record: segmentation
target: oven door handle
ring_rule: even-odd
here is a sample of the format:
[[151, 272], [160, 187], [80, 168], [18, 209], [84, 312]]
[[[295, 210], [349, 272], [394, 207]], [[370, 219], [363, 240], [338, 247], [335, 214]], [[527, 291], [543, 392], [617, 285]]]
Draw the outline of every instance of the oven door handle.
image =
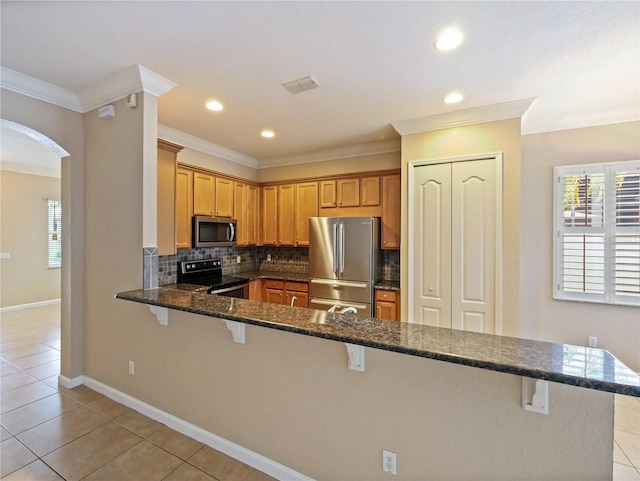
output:
[[210, 292], [210, 294], [219, 294], [247, 287], [249, 286], [248, 282], [247, 284], [243, 284], [226, 288], [221, 289], [217, 289]]

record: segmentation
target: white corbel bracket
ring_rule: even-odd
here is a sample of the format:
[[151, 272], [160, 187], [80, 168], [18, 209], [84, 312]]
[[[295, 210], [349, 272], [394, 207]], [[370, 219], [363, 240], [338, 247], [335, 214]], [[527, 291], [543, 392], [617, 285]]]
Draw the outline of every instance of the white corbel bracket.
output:
[[245, 324], [235, 321], [225, 320], [228, 330], [231, 331], [234, 342], [242, 344], [245, 344], [246, 339], [245, 328]]
[[348, 365], [349, 369], [357, 371], [364, 372], [365, 370], [365, 353], [364, 346], [345, 343], [347, 349], [348, 361]]
[[160, 325], [167, 326], [168, 324], [168, 309], [164, 307], [152, 305], [148, 305], [151, 311], [156, 317]]
[[530, 378], [522, 377], [522, 407], [527, 411], [548, 415], [549, 413], [549, 382], [544, 380], [535, 380]]

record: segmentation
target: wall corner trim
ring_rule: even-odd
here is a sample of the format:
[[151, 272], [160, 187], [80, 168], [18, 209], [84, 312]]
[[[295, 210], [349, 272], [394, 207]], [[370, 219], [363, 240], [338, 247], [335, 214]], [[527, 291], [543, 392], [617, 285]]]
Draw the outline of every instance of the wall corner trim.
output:
[[63, 375], [59, 375], [58, 380], [59, 385], [63, 386], [63, 387], [68, 389], [72, 389], [81, 385], [84, 384], [85, 378], [84, 376], [78, 376], [73, 378], [69, 378]]

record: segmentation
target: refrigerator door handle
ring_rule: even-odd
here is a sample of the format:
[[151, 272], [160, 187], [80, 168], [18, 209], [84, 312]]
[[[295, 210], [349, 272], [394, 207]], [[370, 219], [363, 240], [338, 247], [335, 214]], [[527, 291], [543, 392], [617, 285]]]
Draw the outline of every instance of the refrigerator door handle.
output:
[[344, 272], [344, 266], [345, 236], [344, 225], [340, 223], [339, 227], [340, 241], [339, 267], [341, 276]]
[[338, 248], [338, 224], [333, 224], [333, 272], [337, 277], [338, 273], [338, 256], [340, 251]]

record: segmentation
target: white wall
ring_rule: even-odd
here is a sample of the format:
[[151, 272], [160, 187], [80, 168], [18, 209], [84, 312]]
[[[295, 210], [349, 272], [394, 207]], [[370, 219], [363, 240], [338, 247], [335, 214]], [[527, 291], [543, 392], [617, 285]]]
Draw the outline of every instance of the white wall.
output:
[[552, 296], [552, 223], [553, 170], [555, 166], [640, 159], [640, 122], [627, 123], [522, 136], [522, 183], [521, 272], [520, 282], [521, 294], [520, 337], [582, 345], [587, 345], [588, 336], [598, 336], [599, 346], [608, 350], [634, 370], [640, 371], [640, 308], [634, 307], [554, 300]]
[[46, 199], [60, 200], [61, 183], [59, 178], [39, 176], [7, 171], [0, 171], [1, 192], [0, 251], [11, 255], [10, 259], [1, 259], [0, 290], [0, 307], [6, 307], [56, 299], [60, 299], [61, 272], [59, 268], [49, 269], [47, 244], [48, 230], [48, 204]]

